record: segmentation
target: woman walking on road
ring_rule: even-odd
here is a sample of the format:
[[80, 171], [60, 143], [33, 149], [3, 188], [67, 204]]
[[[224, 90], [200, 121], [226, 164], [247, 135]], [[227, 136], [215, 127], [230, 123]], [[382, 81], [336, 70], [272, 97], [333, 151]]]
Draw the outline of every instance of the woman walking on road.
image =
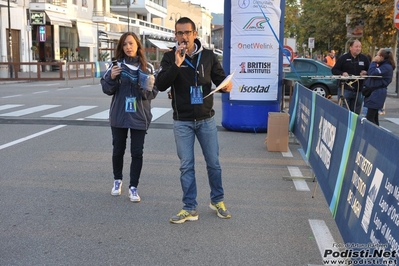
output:
[[112, 96], [109, 119], [111, 127], [113, 148], [112, 159], [114, 181], [111, 194], [115, 196], [121, 195], [123, 172], [124, 157], [128, 133], [130, 129], [131, 147], [130, 181], [129, 188], [129, 197], [132, 202], [140, 202], [141, 199], [137, 192], [143, 161], [143, 156], [144, 140], [152, 118], [151, 109], [151, 100], [155, 98], [158, 92], [154, 84], [155, 79], [152, 65], [148, 63], [145, 56], [144, 49], [137, 36], [131, 32], [127, 32], [122, 35], [117, 45], [115, 57], [113, 60], [113, 64], [107, 71], [101, 79], [102, 90], [106, 94]]

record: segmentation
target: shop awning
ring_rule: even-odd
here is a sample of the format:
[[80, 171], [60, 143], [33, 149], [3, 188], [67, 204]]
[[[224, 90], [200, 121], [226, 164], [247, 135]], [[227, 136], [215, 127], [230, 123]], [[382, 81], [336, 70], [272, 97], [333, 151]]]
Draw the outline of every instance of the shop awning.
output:
[[45, 11], [48, 19], [49, 20], [51, 25], [57, 25], [67, 27], [72, 27], [72, 23], [70, 19], [65, 15], [58, 13], [50, 11]]
[[168, 50], [173, 48], [175, 45], [175, 43], [171, 42], [164, 41], [151, 39], [148, 39], [152, 44], [160, 49], [164, 50]]
[[79, 46], [82, 47], [96, 47], [97, 39], [97, 29], [96, 25], [77, 21], [76, 23], [79, 37]]

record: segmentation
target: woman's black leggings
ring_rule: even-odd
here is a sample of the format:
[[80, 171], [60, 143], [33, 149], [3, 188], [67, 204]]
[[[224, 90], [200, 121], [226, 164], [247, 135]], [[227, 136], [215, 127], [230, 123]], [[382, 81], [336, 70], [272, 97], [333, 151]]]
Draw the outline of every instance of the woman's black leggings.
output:
[[[132, 186], [137, 187], [139, 182], [143, 161], [143, 155], [144, 141], [146, 133], [146, 130], [140, 130], [130, 129], [131, 147], [130, 151], [131, 153], [130, 178], [130, 187]], [[121, 128], [111, 127], [112, 132], [113, 146], [113, 150], [112, 159], [114, 179], [123, 179], [123, 172], [124, 156], [126, 147], [127, 137], [129, 129], [127, 128]]]
[[375, 124], [379, 126], [379, 114], [378, 109], [374, 109], [368, 108], [367, 110], [366, 119]]

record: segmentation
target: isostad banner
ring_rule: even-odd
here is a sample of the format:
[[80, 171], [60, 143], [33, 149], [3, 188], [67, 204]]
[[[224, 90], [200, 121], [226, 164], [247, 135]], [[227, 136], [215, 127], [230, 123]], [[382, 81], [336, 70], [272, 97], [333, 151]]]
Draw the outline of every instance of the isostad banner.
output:
[[241, 1], [232, 1], [231, 14], [231, 36], [230, 73], [234, 73], [233, 80], [233, 88], [236, 88], [230, 92], [230, 100], [271, 101], [276, 101], [278, 96], [279, 48], [279, 44], [274, 34], [280, 32], [280, 26], [279, 22], [281, 17], [280, 0], [272, 1], [267, 0], [255, 1], [251, 0]]
[[371, 123], [364, 118], [320, 96], [297, 83], [294, 89], [294, 95], [290, 104], [290, 129], [294, 134], [301, 145], [311, 166], [343, 238], [346, 243], [352, 243], [353, 250], [368, 248], [389, 251], [399, 250], [399, 138], [391, 133]]

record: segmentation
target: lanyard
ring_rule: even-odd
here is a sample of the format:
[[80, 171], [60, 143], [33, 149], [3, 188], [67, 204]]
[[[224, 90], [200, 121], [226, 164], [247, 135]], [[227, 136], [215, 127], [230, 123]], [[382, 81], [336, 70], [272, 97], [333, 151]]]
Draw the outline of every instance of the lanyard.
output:
[[186, 59], [188, 58], [185, 58], [185, 62], [191, 67], [195, 70], [195, 86], [197, 86], [198, 82], [198, 68], [202, 52], [200, 52], [198, 56], [197, 63], [195, 69], [194, 67], [189, 60]]

